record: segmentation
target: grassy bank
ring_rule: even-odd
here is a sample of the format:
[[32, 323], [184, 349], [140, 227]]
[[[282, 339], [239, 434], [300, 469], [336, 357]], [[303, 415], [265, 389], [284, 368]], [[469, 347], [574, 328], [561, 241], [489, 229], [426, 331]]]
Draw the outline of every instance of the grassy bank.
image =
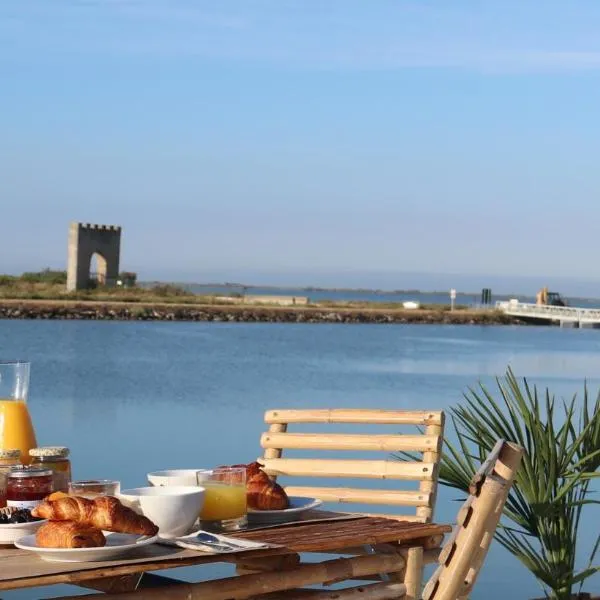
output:
[[83, 301], [73, 300], [0, 299], [0, 318], [17, 319], [118, 320], [260, 322], [283, 323], [345, 323], [404, 324], [408, 323], [472, 325], [501, 325], [516, 324], [515, 320], [495, 310], [459, 310], [455, 311], [424, 309], [410, 310], [373, 307], [368, 308], [301, 306], [290, 307], [251, 305], [231, 305], [166, 302], [137, 302], [93, 300]]
[[[181, 304], [229, 306], [242, 301], [242, 294], [226, 298], [221, 295], [213, 294], [198, 295], [178, 286], [170, 284], [157, 284], [151, 287], [111, 288], [99, 288], [67, 292], [65, 284], [57, 274], [61, 272], [48, 271], [48, 276], [38, 273], [25, 274], [19, 277], [7, 276], [0, 276], [0, 300], [19, 300], [83, 302], [123, 302], [135, 304]], [[404, 310], [402, 302], [373, 302], [346, 300], [341, 301], [321, 300], [309, 304], [309, 307], [370, 310], [371, 309]], [[424, 304], [421, 309], [436, 311], [450, 311], [450, 305]], [[271, 302], [256, 300], [245, 304], [255, 306], [272, 306]], [[466, 306], [457, 305], [454, 310], [467, 310]]]
[[513, 324], [515, 320], [495, 310], [474, 310], [458, 305], [452, 312], [448, 305], [424, 305], [418, 310], [406, 310], [401, 303], [353, 301], [320, 301], [306, 305], [280, 306], [259, 297], [251, 300], [240, 295], [229, 298], [216, 295], [197, 295], [181, 287], [168, 284], [157, 284], [151, 287], [99, 288], [70, 292], [65, 291], [66, 272], [46, 270], [36, 273], [27, 273], [20, 276], [0, 276], [0, 319], [74, 319], [97, 320], [133, 320], [285, 322], [398, 323], [504, 324]]

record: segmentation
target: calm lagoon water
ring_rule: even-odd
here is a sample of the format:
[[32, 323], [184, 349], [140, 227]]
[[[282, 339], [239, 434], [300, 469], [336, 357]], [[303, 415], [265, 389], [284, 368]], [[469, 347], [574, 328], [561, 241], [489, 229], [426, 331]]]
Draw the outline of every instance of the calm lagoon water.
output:
[[[288, 407], [357, 407], [446, 409], [460, 401], [463, 390], [481, 380], [493, 386], [493, 377], [502, 374], [508, 365], [538, 385], [548, 385], [560, 396], [581, 392], [585, 378], [594, 394], [600, 386], [600, 331], [545, 328], [413, 325], [348, 325], [92, 322], [62, 321], [0, 321], [1, 357], [32, 360], [30, 405], [40, 444], [67, 444], [72, 450], [74, 478], [118, 478], [124, 488], [145, 485], [145, 473], [155, 469], [197, 467], [249, 461], [260, 455], [259, 438], [264, 428], [262, 419], [265, 409]], [[540, 597], [539, 587], [519, 563], [496, 545], [492, 549], [473, 598]], [[456, 493], [442, 487], [435, 520], [451, 522], [457, 510]], [[79, 587], [58, 587], [2, 594], [3, 598], [40, 598], [81, 591]], [[228, 566], [179, 570], [178, 576], [191, 578], [232, 573]], [[583, 528], [582, 547], [589, 548], [598, 530], [598, 511], [591, 514]]]

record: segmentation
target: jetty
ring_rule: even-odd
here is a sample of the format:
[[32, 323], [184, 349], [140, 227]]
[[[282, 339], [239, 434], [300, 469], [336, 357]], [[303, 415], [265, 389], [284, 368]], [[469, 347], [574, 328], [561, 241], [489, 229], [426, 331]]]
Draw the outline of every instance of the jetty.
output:
[[561, 327], [582, 328], [600, 328], [600, 308], [587, 308], [564, 306], [559, 306], [520, 302], [513, 299], [508, 301], [496, 301], [496, 308], [505, 314], [526, 321], [543, 324], [558, 325]]

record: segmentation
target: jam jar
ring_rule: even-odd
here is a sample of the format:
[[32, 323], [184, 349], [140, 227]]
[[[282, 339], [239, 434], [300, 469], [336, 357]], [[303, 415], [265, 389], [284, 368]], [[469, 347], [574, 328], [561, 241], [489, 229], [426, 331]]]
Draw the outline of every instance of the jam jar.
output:
[[6, 450], [0, 450], [0, 508], [5, 507], [6, 505], [6, 497], [7, 475], [10, 470], [15, 467], [20, 466], [20, 449], [8, 449]]
[[15, 467], [9, 471], [7, 479], [7, 506], [25, 509], [32, 509], [43, 501], [44, 498], [53, 492], [53, 474], [52, 470], [36, 467], [29, 466], [27, 467]]
[[53, 472], [54, 491], [61, 491], [67, 493], [71, 479], [71, 464], [69, 458], [69, 449], [65, 447], [53, 446], [55, 447], [40, 447], [30, 449], [29, 454], [31, 457], [31, 464], [40, 468], [49, 469]]

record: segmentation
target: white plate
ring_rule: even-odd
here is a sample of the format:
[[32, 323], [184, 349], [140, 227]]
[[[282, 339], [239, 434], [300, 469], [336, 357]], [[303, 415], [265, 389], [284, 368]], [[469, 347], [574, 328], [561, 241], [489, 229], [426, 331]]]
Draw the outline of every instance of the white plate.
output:
[[248, 520], [249, 524], [272, 524], [298, 520], [306, 512], [320, 506], [323, 501], [313, 498], [289, 497], [290, 508], [281, 510], [257, 510], [249, 509], [248, 514]]
[[27, 535], [14, 542], [17, 548], [34, 552], [42, 559], [47, 561], [70, 562], [90, 562], [108, 560], [119, 558], [139, 548], [154, 543], [159, 536], [141, 536], [141, 535], [104, 532], [106, 539], [105, 547], [67, 549], [63, 548], [41, 548], [36, 545], [35, 535]]

